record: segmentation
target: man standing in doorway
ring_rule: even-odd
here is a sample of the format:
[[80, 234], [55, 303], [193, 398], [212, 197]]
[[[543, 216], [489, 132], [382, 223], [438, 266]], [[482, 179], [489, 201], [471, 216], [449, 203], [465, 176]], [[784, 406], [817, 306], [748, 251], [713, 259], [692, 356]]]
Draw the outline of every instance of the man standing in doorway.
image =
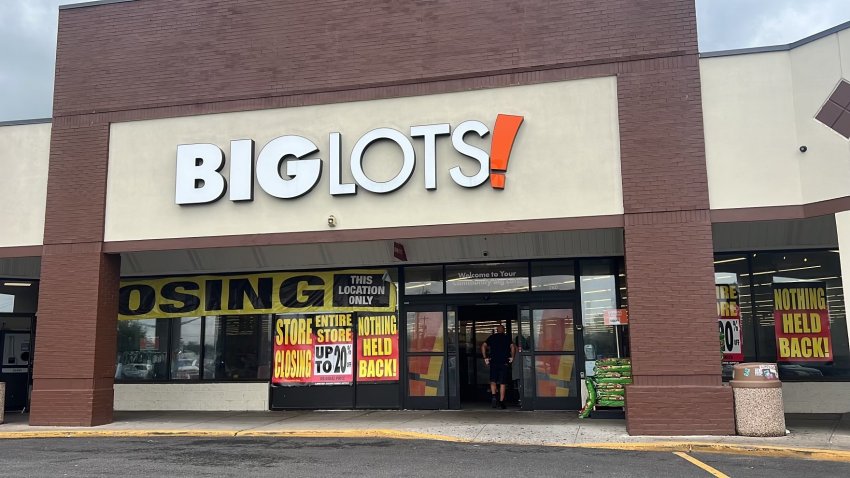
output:
[[[486, 365], [490, 366], [490, 386], [492, 397], [492, 408], [499, 406], [504, 410], [506, 408], [505, 399], [509, 370], [509, 365], [513, 362], [516, 352], [516, 348], [506, 333], [503, 325], [497, 325], [495, 333], [488, 337], [481, 347], [482, 354]], [[497, 383], [499, 386], [499, 393], [497, 401]]]

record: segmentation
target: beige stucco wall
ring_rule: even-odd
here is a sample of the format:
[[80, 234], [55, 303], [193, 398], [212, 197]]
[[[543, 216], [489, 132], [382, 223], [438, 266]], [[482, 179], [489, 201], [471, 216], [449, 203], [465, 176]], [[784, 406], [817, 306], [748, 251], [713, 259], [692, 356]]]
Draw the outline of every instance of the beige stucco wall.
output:
[[0, 127], [0, 247], [42, 245], [43, 239], [51, 127], [50, 123], [4, 126]]
[[850, 383], [846, 382], [783, 382], [782, 389], [785, 413], [850, 413], [850, 400], [845, 399], [850, 395]]
[[[610, 77], [593, 79], [415, 97], [113, 124], [111, 128], [105, 235], [106, 241], [322, 230], [328, 229], [327, 216], [336, 215], [339, 229], [351, 229], [618, 214], [623, 212], [620, 172], [616, 78]], [[401, 189], [382, 196], [360, 189], [356, 196], [332, 197], [329, 193], [328, 132], [342, 132], [344, 180], [352, 181], [347, 161], [354, 144], [362, 134], [377, 127], [391, 127], [409, 135], [410, 126], [449, 122], [453, 128], [463, 121], [472, 119], [482, 121], [492, 130], [497, 113], [522, 115], [525, 119], [511, 154], [505, 191], [496, 191], [487, 183], [475, 189], [463, 189], [452, 181], [447, 170], [461, 164], [467, 174], [475, 174], [477, 163], [455, 152], [447, 135], [437, 140], [437, 191], [427, 191], [424, 186], [423, 140], [414, 139], [417, 162], [412, 179]], [[175, 153], [178, 144], [214, 143], [224, 150], [229, 162], [229, 140], [250, 138], [256, 141], [255, 157], [269, 140], [285, 134], [305, 135], [321, 149], [315, 156], [325, 160], [320, 183], [308, 194], [292, 201], [271, 197], [256, 185], [254, 202], [232, 203], [226, 196], [214, 204], [185, 206], [175, 205]], [[366, 173], [377, 180], [390, 178], [401, 167], [400, 153], [395, 145], [376, 144], [369, 148], [364, 162]], [[467, 135], [467, 141], [489, 151], [490, 136], [475, 142], [474, 133]], [[228, 177], [229, 165], [222, 172]]]
[[[850, 142], [814, 118], [842, 77], [850, 81], [850, 29], [789, 50], [700, 59], [709, 189], [712, 209], [791, 205], [810, 203], [850, 195]], [[807, 146], [807, 153], [800, 153], [799, 146]]]
[[269, 383], [170, 383], [168, 384], [114, 384], [114, 410], [119, 411], [181, 410], [188, 411], [264, 411], [269, 409]]
[[801, 158], [801, 178], [804, 202], [808, 203], [850, 195], [850, 142], [814, 118], [841, 79], [850, 80], [850, 69], [843, 68], [841, 56], [842, 50], [850, 49], [850, 30], [838, 33], [790, 51], [793, 76], [797, 132], [798, 143], [808, 146], [808, 150]]

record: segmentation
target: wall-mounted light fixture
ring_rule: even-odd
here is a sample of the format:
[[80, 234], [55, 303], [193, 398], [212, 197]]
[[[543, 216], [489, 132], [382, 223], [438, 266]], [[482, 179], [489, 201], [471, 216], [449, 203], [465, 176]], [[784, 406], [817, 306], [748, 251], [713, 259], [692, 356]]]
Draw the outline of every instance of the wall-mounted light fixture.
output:
[[3, 284], [4, 286], [15, 287], [28, 287], [32, 285], [31, 283], [27, 282], [4, 282]]

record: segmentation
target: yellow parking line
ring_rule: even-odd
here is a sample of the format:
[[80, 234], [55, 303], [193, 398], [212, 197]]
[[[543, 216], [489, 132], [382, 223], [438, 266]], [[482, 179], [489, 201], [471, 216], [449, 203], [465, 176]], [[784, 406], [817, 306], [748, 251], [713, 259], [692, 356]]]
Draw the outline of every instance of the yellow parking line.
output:
[[674, 454], [688, 461], [698, 467], [702, 469], [712, 475], [718, 478], [729, 478], [729, 476], [721, 472], [697, 459], [683, 452], [674, 452]]

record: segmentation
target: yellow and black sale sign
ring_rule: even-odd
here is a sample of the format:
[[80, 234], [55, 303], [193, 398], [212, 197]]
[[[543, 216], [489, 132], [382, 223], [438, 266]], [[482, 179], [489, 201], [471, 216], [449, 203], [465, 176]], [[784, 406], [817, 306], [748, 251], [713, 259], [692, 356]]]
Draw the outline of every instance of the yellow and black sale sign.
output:
[[280, 272], [228, 275], [209, 275], [131, 280], [122, 280], [119, 293], [119, 320], [126, 320], [211, 315], [239, 315], [273, 313], [350, 312], [396, 312], [396, 289], [385, 270], [343, 270], [322, 272]]
[[777, 362], [830, 362], [834, 360], [832, 348], [826, 282], [795, 282], [793, 283], [773, 283], [775, 332], [777, 348]]

